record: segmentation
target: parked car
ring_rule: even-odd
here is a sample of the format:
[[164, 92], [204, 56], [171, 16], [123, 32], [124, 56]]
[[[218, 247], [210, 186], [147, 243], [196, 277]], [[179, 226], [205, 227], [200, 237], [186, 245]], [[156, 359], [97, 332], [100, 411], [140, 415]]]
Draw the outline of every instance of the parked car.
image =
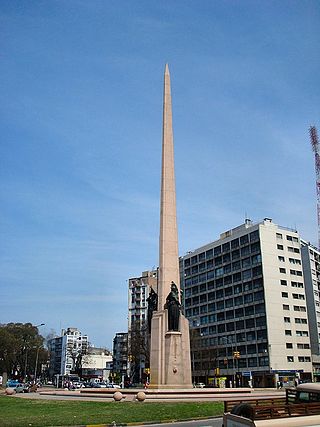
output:
[[22, 383], [18, 383], [15, 387], [16, 394], [17, 393], [28, 393], [30, 388], [29, 384]]
[[205, 386], [205, 384], [201, 382], [195, 384], [195, 388], [204, 388]]
[[83, 388], [84, 386], [85, 385], [81, 382], [75, 382], [77, 381], [73, 382], [73, 386], [77, 389], [79, 388]]
[[15, 379], [9, 379], [6, 384], [6, 387], [10, 387], [15, 388], [19, 383], [19, 381]]
[[122, 388], [118, 385], [113, 383], [109, 383], [105, 385], [107, 386], [105, 387], [110, 388]]
[[98, 383], [93, 383], [92, 387], [95, 388], [107, 388], [107, 386], [105, 383], [101, 382], [101, 383], [96, 382]]

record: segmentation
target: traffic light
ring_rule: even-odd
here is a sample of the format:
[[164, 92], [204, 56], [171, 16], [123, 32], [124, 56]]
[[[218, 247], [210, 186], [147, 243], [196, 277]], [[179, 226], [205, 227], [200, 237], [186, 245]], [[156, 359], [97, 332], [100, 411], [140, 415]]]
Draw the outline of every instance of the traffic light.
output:
[[234, 351], [233, 354], [234, 359], [239, 359], [240, 357], [240, 352], [238, 351]]

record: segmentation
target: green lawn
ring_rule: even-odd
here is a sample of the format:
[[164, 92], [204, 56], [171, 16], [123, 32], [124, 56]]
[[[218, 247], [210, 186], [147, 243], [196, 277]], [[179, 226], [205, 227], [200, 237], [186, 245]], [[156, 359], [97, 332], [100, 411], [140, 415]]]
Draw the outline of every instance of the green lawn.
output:
[[57, 426], [65, 426], [95, 424], [110, 424], [114, 422], [117, 424], [123, 424], [135, 422], [145, 422], [173, 420], [183, 419], [183, 420], [201, 417], [209, 417], [222, 415], [223, 411], [223, 403], [217, 402], [185, 402], [181, 403], [113, 402], [75, 401], [40, 400], [0, 396], [0, 427]]

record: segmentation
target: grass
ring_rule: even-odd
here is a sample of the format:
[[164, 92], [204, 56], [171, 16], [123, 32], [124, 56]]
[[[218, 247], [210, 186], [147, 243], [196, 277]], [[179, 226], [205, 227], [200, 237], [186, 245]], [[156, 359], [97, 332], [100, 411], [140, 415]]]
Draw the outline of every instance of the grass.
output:
[[117, 425], [135, 422], [139, 423], [146, 422], [195, 419], [194, 418], [204, 417], [221, 416], [223, 412], [223, 403], [219, 402], [185, 402], [181, 403], [121, 402], [68, 401], [46, 400], [29, 399], [6, 396], [0, 396], [0, 427], [21, 427], [68, 426], [94, 424], [112, 424], [114, 421]]

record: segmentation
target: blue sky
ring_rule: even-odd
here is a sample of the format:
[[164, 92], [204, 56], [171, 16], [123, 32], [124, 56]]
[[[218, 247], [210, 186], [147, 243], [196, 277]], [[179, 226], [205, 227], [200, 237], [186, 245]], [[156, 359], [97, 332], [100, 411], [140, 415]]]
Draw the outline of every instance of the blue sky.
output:
[[319, 126], [320, 100], [319, 82], [320, 6], [318, 1], [305, 1], [139, 0], [112, 0], [26, 1], [2, 0], [0, 4], [0, 83], [2, 98], [0, 117], [1, 143], [1, 185], [0, 322], [19, 321], [47, 324], [42, 330], [43, 334], [73, 325], [88, 334], [92, 344], [111, 347], [114, 333], [127, 330], [127, 280], [158, 264], [158, 251], [163, 67], [169, 62], [172, 84], [178, 218], [180, 255], [214, 240], [223, 232], [242, 223], [246, 215], [256, 222], [268, 216], [280, 225], [298, 228], [302, 237], [317, 244], [316, 201], [314, 162], [308, 134], [310, 124]]

